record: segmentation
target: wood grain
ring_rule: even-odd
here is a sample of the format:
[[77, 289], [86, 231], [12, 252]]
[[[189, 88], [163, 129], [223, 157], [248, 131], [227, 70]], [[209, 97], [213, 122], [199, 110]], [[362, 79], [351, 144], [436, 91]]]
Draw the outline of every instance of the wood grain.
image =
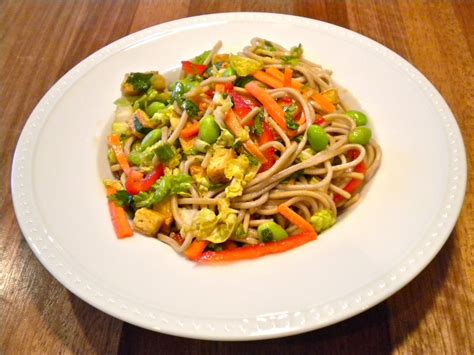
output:
[[[128, 34], [156, 24], [188, 16], [227, 11], [262, 11], [286, 13], [323, 20], [361, 33], [387, 46], [414, 64], [439, 90], [453, 110], [463, 135], [468, 154], [468, 166], [474, 166], [474, 44], [474, 1], [361, 0], [357, 1], [302, 0], [280, 1], [199, 1], [195, 0], [137, 1], [62, 1], [36, 0], [8, 1], [0, 1], [0, 168], [3, 181], [0, 187], [0, 353], [122, 353], [239, 354], [278, 353], [282, 354], [321, 353], [347, 354], [352, 353], [436, 353], [465, 354], [474, 352], [474, 220], [474, 194], [472, 184], [468, 184], [464, 207], [449, 240], [438, 255], [414, 281], [386, 301], [358, 316], [327, 328], [293, 337], [257, 342], [213, 342], [184, 339], [151, 332], [117, 320], [93, 308], [66, 290], [40, 265], [25, 242], [17, 224], [12, 206], [9, 179], [15, 145], [25, 121], [39, 100], [58, 79], [77, 63], [101, 47]], [[473, 174], [469, 172], [469, 181], [474, 181]]]

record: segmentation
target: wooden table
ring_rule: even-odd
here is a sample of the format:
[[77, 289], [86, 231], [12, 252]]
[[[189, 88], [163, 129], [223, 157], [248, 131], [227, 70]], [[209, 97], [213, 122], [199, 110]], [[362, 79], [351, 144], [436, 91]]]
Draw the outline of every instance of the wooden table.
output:
[[0, 353], [137, 353], [146, 352], [199, 354], [283, 353], [370, 353], [374, 352], [467, 354], [474, 352], [474, 315], [473, 298], [474, 276], [474, 195], [472, 186], [468, 186], [464, 207], [457, 224], [448, 241], [439, 254], [415, 280], [388, 300], [358, 316], [327, 328], [296, 336], [275, 340], [245, 343], [231, 343], [189, 340], [151, 332], [122, 322], [99, 311], [77, 298], [51, 277], [35, 257], [23, 238], [14, 215], [9, 184], [13, 151], [21, 129], [33, 108], [54, 82], [81, 60], [103, 46], [121, 37], [152, 25], [179, 18], [215, 12], [242, 11], [262, 11], [288, 13], [323, 20], [359, 32], [389, 47], [419, 68], [439, 90], [453, 110], [464, 136], [469, 162], [473, 165], [474, 139], [474, 1], [351, 1], [240, 1], [194, 1], [190, 0], [146, 1], [106, 1], [2, 0], [0, 4], [0, 166], [3, 182], [0, 186]]

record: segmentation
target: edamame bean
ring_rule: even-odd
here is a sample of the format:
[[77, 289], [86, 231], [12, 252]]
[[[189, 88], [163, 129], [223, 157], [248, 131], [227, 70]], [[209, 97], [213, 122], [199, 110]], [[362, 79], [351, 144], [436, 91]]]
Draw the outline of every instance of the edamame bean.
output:
[[267, 222], [260, 225], [257, 230], [258, 235], [263, 242], [277, 241], [285, 239], [288, 237], [288, 233], [278, 224], [272, 221], [273, 222]]
[[372, 135], [370, 128], [366, 127], [357, 127], [349, 134], [348, 139], [349, 143], [358, 144], [364, 145], [369, 143], [370, 140]]
[[329, 138], [327, 134], [322, 127], [321, 127], [317, 125], [312, 125], [308, 130], [308, 140], [312, 148], [317, 152], [324, 150], [327, 146], [329, 142]]
[[199, 123], [199, 138], [209, 144], [212, 144], [216, 142], [220, 134], [220, 128], [216, 122], [213, 116], [209, 115], [202, 118]]
[[359, 111], [353, 110], [349, 111], [348, 110], [345, 114], [352, 118], [356, 124], [356, 126], [362, 126], [367, 124], [368, 120], [367, 116], [363, 113]]
[[157, 141], [161, 139], [162, 135], [161, 129], [157, 128], [158, 129], [155, 129], [146, 134], [141, 143], [141, 149], [143, 150], [157, 142]]
[[149, 117], [151, 117], [160, 110], [161, 110], [165, 108], [165, 105], [161, 102], [153, 102], [145, 110]]
[[231, 76], [236, 74], [235, 70], [231, 67], [228, 68], [224, 71], [223, 76], [226, 77]]

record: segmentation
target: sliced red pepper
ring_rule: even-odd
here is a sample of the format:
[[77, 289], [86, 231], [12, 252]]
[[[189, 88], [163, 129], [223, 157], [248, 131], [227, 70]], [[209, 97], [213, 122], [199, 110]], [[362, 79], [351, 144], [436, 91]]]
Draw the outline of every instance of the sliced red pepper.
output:
[[325, 124], [326, 122], [326, 120], [321, 116], [319, 115], [316, 117], [315, 124], [321, 126]]
[[196, 261], [200, 263], [209, 263], [230, 262], [239, 260], [252, 259], [266, 255], [284, 252], [292, 249], [314, 240], [316, 239], [316, 234], [313, 232], [306, 232], [292, 236], [280, 241], [258, 244], [258, 245], [242, 247], [234, 249], [229, 249], [217, 252], [209, 251], [202, 254]]
[[355, 160], [360, 154], [360, 151], [356, 149], [350, 149], [352, 150], [348, 150], [347, 155], [350, 160], [351, 161]]
[[[343, 189], [343, 190], [348, 192], [348, 193], [352, 194], [356, 191], [362, 186], [363, 182], [363, 180], [355, 179], [353, 178]], [[355, 172], [361, 173], [365, 173], [367, 169], [367, 168], [364, 162], [359, 163], [354, 169]], [[334, 195], [333, 199], [336, 204], [340, 202], [344, 199], [341, 195], [337, 194], [335, 195]]]
[[[225, 89], [228, 94], [232, 99], [234, 104], [233, 109], [239, 118], [245, 117], [256, 105], [254, 101], [249, 98], [245, 98], [234, 90], [232, 83], [227, 83]], [[247, 123], [248, 125], [253, 126], [253, 120]]]
[[147, 175], [148, 176], [143, 177], [143, 173], [133, 169], [130, 169], [126, 182], [125, 186], [127, 190], [131, 195], [135, 195], [141, 192], [145, 192], [151, 189], [153, 185], [164, 173], [164, 167], [160, 163], [154, 171]]
[[[269, 125], [265, 122], [263, 122], [263, 133], [259, 136], [258, 141], [258, 145], [262, 145], [268, 142], [275, 141], [275, 134]], [[263, 154], [267, 160], [267, 162], [261, 165], [259, 172], [265, 171], [271, 168], [274, 164], [276, 160], [275, 153], [276, 149], [272, 147], [265, 150]]]
[[182, 70], [186, 73], [192, 75], [201, 75], [205, 72], [208, 67], [207, 65], [197, 64], [193, 63], [189, 61], [182, 61]]

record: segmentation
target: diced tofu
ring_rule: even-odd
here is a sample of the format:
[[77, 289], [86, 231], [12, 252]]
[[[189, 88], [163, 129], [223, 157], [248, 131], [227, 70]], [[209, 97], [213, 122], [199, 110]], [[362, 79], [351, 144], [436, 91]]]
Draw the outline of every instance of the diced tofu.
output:
[[153, 207], [153, 210], [158, 212], [163, 218], [164, 219], [162, 224], [160, 228], [163, 233], [167, 234], [170, 232], [170, 228], [173, 221], [173, 216], [171, 204], [171, 200], [169, 198], [157, 204]]
[[164, 221], [164, 217], [159, 212], [145, 208], [141, 208], [136, 211], [135, 216], [133, 221], [134, 227], [136, 231], [146, 235], [153, 236], [155, 237]]
[[216, 149], [208, 164], [207, 169], [207, 174], [209, 178], [212, 183], [226, 183], [229, 181], [226, 177], [224, 173], [225, 168], [227, 164], [231, 159], [235, 158], [235, 154], [233, 150], [229, 149], [220, 148]]
[[191, 165], [189, 169], [192, 177], [196, 179], [203, 178], [201, 177], [205, 176], [205, 169], [200, 165]]

